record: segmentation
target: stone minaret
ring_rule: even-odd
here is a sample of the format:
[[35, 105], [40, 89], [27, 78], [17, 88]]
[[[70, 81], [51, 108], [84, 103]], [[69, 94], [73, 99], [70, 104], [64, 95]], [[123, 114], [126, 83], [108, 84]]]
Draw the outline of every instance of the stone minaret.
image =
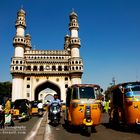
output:
[[25, 50], [31, 50], [32, 48], [31, 42], [31, 38], [30, 34], [26, 34], [25, 36], [26, 44]]
[[71, 58], [69, 60], [70, 69], [71, 79], [71, 83], [74, 84], [81, 84], [81, 78], [83, 71], [83, 63], [81, 57], [80, 59], [80, 55], [79, 50], [81, 45], [80, 40], [80, 38], [78, 36], [79, 25], [78, 24], [77, 15], [73, 10], [70, 15], [70, 21], [69, 25], [70, 35], [69, 43], [71, 51]]
[[13, 45], [15, 50], [14, 53], [14, 57], [12, 58], [11, 67], [11, 73], [13, 78], [12, 85], [12, 101], [14, 101], [16, 99], [21, 99], [23, 96], [23, 87], [24, 83], [23, 85], [24, 80], [23, 82], [24, 76], [23, 78], [24, 64], [24, 54], [26, 42], [25, 35], [26, 24], [25, 17], [25, 11], [22, 9], [20, 9], [17, 14], [17, 18], [15, 26], [16, 30], [16, 34], [13, 40]]

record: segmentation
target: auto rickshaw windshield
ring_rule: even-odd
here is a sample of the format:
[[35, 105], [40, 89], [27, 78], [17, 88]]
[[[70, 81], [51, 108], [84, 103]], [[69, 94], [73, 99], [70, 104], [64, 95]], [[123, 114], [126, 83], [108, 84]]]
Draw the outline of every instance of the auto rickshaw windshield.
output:
[[134, 85], [136, 86], [130, 86], [125, 89], [125, 96], [126, 98], [129, 97], [127, 98], [132, 97], [139, 97], [140, 95], [140, 86], [138, 85]]
[[79, 91], [80, 98], [86, 98], [95, 99], [95, 97], [94, 88], [92, 87], [81, 87], [80, 86]]
[[126, 92], [133, 91], [140, 91], [140, 86], [132, 86], [128, 88], [126, 88]]

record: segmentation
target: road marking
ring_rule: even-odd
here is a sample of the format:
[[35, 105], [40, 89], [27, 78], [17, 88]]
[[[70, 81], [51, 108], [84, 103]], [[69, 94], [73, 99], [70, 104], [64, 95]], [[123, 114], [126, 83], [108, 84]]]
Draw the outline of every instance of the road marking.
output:
[[41, 123], [43, 119], [43, 117], [39, 119], [30, 132], [26, 137], [25, 140], [34, 140], [34, 138], [36, 135]]
[[[45, 131], [44, 140], [54, 140], [54, 134], [52, 132], [51, 126], [48, 124], [47, 123]], [[47, 122], [50, 122], [48, 120], [47, 118]]]

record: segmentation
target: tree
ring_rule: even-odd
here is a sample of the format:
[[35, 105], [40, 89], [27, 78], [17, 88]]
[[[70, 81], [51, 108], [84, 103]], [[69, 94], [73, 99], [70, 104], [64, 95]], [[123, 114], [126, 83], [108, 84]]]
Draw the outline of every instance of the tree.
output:
[[11, 97], [12, 85], [12, 83], [8, 81], [4, 82], [0, 82], [0, 96], [4, 97], [3, 96]]

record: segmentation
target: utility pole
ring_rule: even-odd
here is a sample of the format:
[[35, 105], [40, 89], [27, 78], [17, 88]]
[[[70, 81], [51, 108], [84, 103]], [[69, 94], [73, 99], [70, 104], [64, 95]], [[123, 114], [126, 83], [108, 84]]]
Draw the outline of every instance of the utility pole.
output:
[[112, 84], [115, 85], [116, 79], [115, 81], [115, 77], [113, 77], [112, 80]]

